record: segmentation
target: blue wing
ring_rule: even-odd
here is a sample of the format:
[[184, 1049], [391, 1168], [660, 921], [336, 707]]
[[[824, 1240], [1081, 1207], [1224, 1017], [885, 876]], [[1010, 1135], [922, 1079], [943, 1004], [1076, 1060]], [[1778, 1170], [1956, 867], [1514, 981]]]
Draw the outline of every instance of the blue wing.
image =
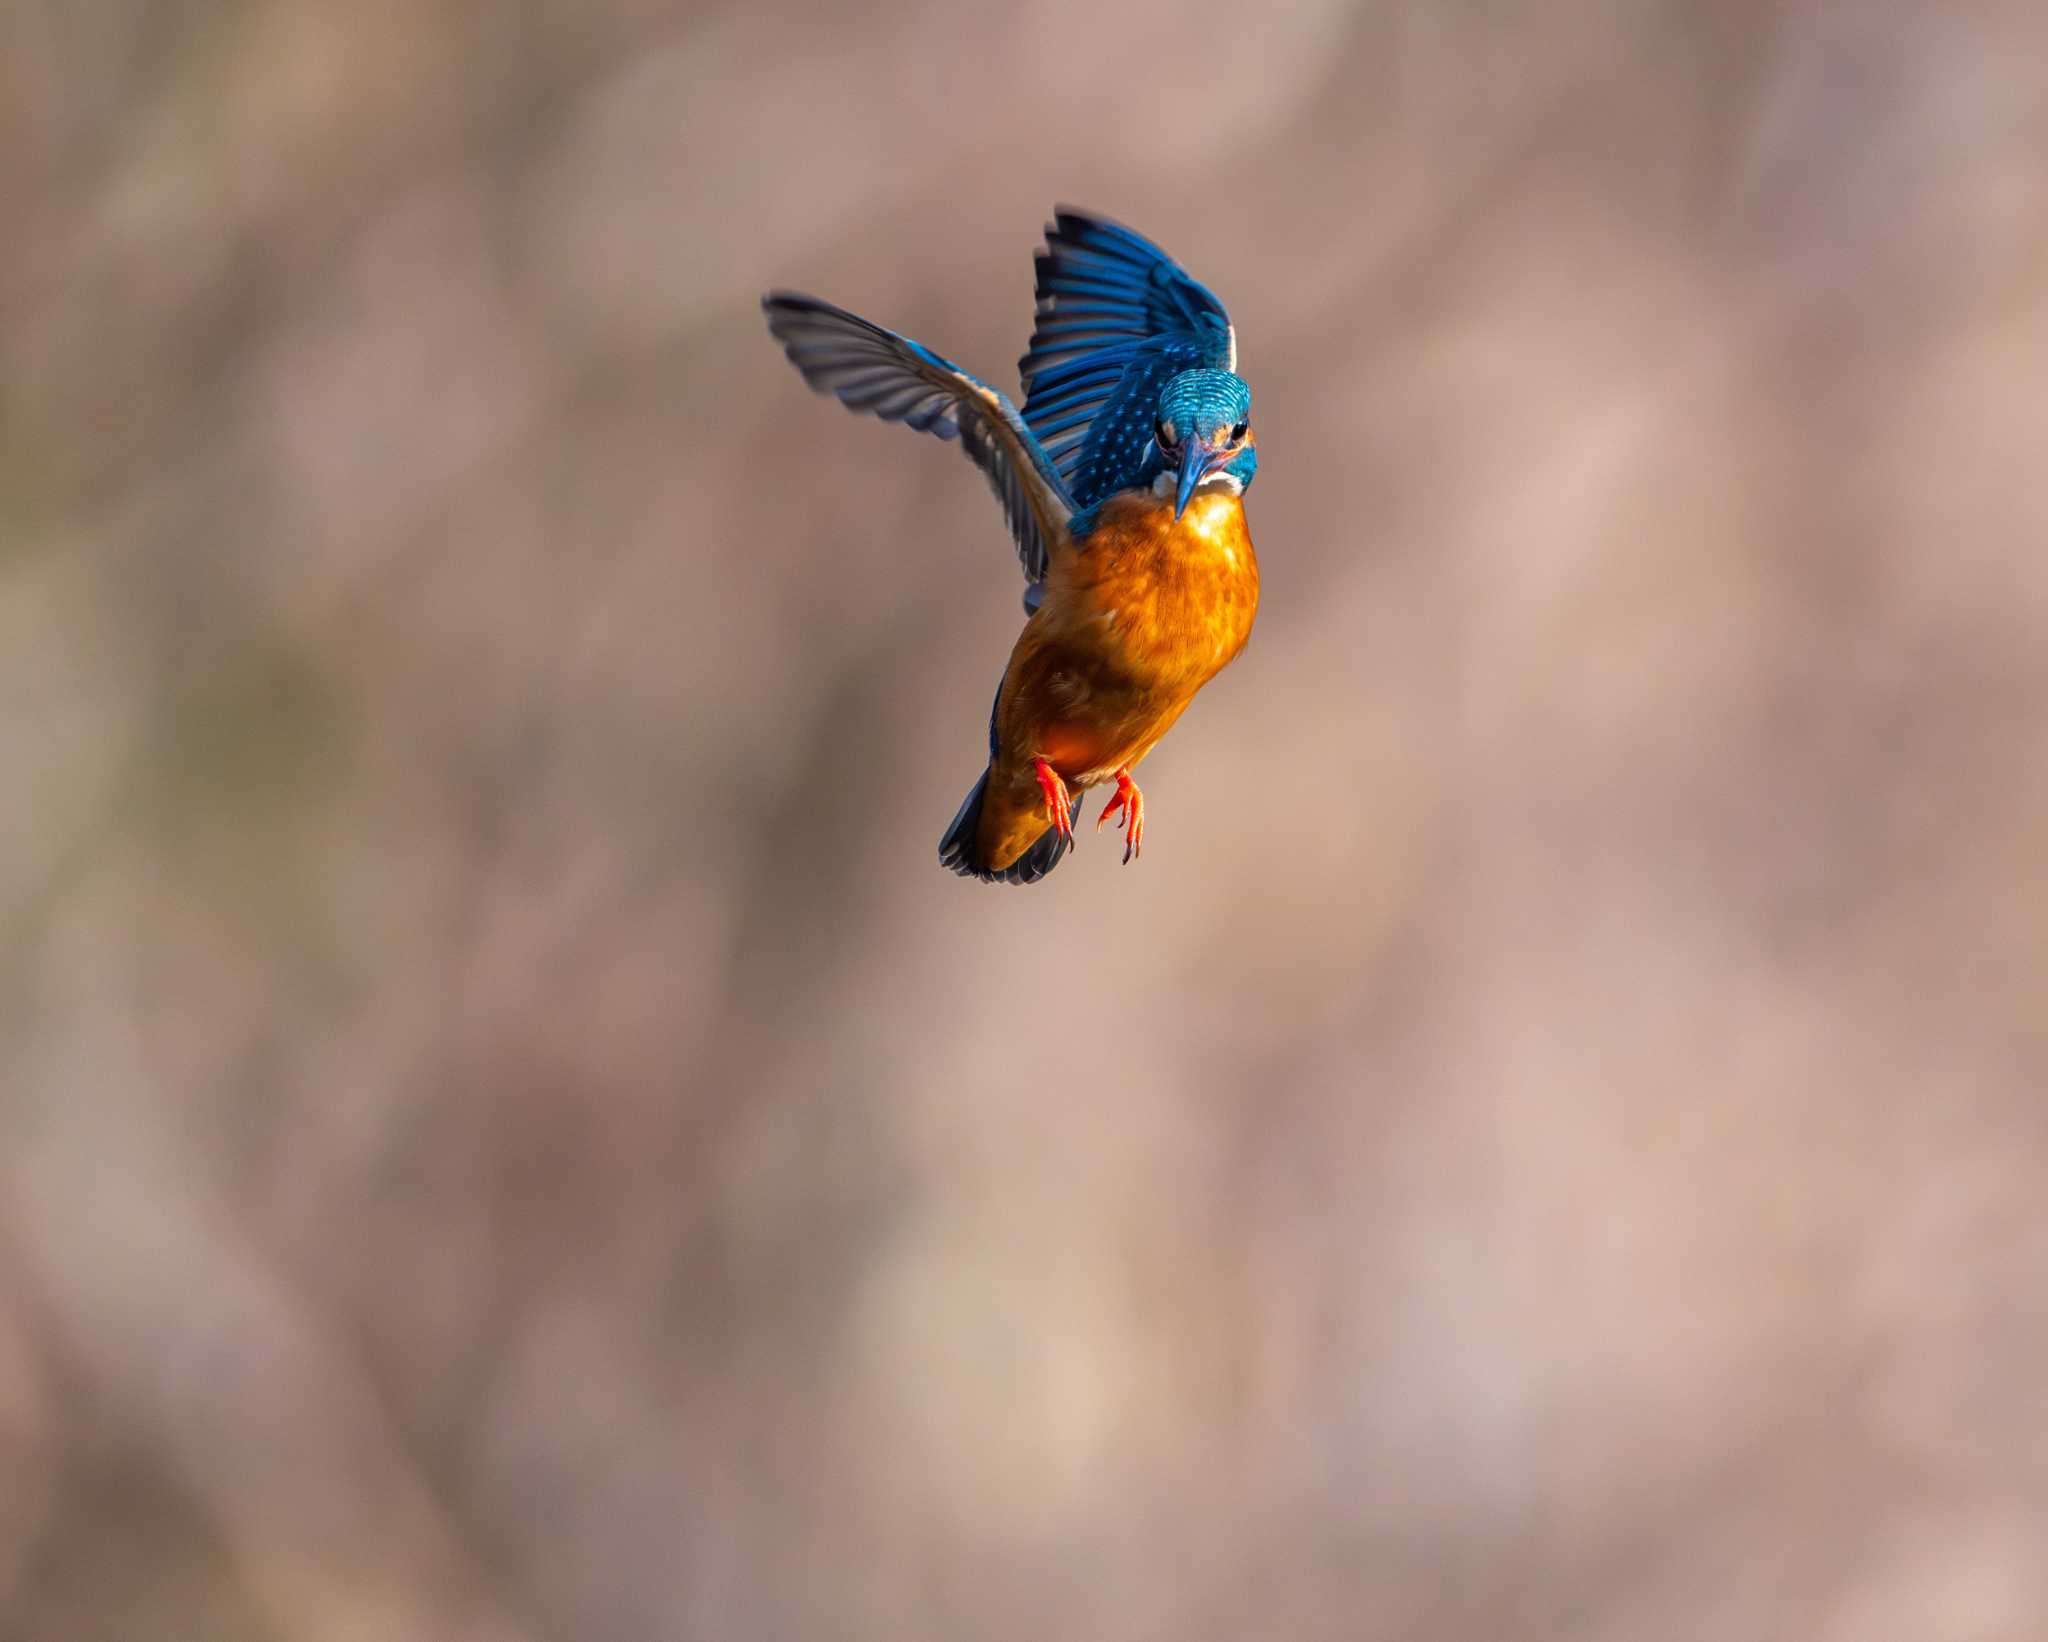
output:
[[1008, 398], [920, 344], [813, 297], [775, 291], [762, 298], [770, 329], [813, 389], [836, 395], [847, 407], [961, 442], [964, 450], [987, 477], [1003, 505], [1028, 580], [1035, 585], [1043, 580], [1052, 544], [1063, 537], [1074, 507], [1061, 475]]
[[1076, 503], [1083, 509], [1135, 481], [1151, 434], [1159, 392], [1174, 374], [1195, 367], [1235, 370], [1235, 334], [1221, 301], [1143, 236], [1103, 218], [1062, 206], [1046, 232], [1046, 249], [1037, 256], [1036, 328], [1019, 368], [1026, 392], [1024, 420], [1043, 443]]

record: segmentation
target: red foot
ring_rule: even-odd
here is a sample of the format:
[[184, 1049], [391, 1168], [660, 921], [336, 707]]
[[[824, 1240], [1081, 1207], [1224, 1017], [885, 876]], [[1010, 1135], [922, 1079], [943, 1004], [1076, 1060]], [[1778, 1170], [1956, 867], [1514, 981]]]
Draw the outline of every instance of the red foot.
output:
[[1125, 827], [1126, 845], [1123, 860], [1126, 864], [1141, 853], [1144, 824], [1144, 802], [1142, 793], [1125, 769], [1116, 771], [1117, 790], [1098, 817], [1097, 830], [1116, 813], [1122, 812], [1122, 823]]
[[1044, 797], [1049, 821], [1064, 841], [1071, 842], [1073, 834], [1071, 806], [1064, 781], [1043, 758], [1034, 759], [1034, 769]]

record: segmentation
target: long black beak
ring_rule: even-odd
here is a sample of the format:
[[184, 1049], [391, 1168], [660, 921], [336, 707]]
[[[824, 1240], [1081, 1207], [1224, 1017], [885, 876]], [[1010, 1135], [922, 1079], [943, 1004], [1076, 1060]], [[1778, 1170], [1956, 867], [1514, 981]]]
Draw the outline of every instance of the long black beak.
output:
[[1176, 508], [1176, 520], [1183, 514], [1195, 490], [1211, 470], [1218, 464], [1224, 453], [1197, 437], [1191, 436], [1187, 443], [1179, 475]]

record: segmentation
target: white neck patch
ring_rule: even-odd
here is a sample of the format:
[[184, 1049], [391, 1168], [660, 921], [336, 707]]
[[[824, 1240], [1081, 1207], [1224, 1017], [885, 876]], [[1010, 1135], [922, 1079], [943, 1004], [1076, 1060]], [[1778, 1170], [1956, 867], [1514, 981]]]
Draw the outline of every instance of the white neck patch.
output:
[[[1218, 493], [1241, 496], [1244, 489], [1242, 481], [1235, 475], [1222, 469], [1208, 475], [1198, 486], [1195, 494]], [[1151, 493], [1160, 498], [1172, 497], [1178, 492], [1179, 474], [1169, 468], [1156, 475]]]

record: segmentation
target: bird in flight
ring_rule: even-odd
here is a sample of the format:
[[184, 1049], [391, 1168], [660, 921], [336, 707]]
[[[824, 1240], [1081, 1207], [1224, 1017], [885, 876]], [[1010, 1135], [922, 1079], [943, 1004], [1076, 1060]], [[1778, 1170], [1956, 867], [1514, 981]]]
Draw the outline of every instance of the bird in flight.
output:
[[770, 330], [809, 385], [854, 409], [959, 442], [999, 496], [1026, 576], [1025, 623], [1000, 682], [989, 724], [989, 762], [940, 841], [940, 862], [958, 874], [990, 882], [1036, 883], [1071, 849], [1080, 794], [1094, 786], [1115, 783], [1096, 828], [1114, 816], [1124, 832], [1126, 864], [1141, 852], [1146, 805], [1131, 773], [1208, 681], [1242, 651], [1253, 625], [1260, 583], [1241, 501], [1257, 470], [1248, 385], [1236, 372], [1236, 335], [1221, 301], [1143, 236], [1095, 214], [1060, 208], [1036, 260], [1036, 329], [1020, 362], [1024, 407], [919, 343], [807, 294], [776, 291], [762, 298]]

